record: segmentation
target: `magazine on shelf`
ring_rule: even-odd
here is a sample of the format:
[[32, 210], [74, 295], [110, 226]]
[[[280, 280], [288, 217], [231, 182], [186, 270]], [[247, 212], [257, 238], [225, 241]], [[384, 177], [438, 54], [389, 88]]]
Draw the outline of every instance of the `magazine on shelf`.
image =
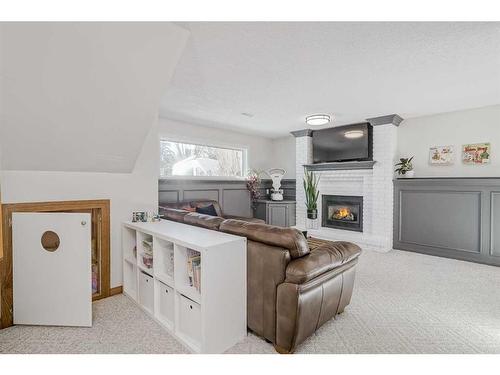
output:
[[167, 273], [169, 276], [173, 276], [174, 272], [174, 252], [173, 247], [172, 249], [168, 249], [168, 252], [166, 262], [166, 269]]
[[152, 241], [144, 240], [142, 241], [144, 252], [145, 253], [149, 255], [152, 255], [153, 253], [153, 243]]
[[187, 269], [188, 273], [189, 285], [199, 291], [201, 290], [201, 255], [199, 251], [187, 248]]

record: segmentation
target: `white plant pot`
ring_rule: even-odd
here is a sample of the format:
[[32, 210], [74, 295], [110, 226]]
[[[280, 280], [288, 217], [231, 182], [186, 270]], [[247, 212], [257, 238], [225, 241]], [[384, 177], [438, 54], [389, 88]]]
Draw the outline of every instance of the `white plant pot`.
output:
[[414, 170], [410, 170], [412, 171], [407, 171], [403, 176], [406, 178], [413, 178], [414, 176]]

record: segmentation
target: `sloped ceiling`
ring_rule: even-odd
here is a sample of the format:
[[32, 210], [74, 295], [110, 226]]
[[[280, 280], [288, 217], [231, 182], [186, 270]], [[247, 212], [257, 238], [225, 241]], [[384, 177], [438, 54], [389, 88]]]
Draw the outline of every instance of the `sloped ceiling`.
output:
[[81, 171], [96, 172], [131, 172], [146, 136], [157, 116], [160, 99], [166, 89], [189, 35], [187, 30], [169, 23], [17, 23], [0, 25], [0, 147], [2, 151], [2, 168], [9, 170]]

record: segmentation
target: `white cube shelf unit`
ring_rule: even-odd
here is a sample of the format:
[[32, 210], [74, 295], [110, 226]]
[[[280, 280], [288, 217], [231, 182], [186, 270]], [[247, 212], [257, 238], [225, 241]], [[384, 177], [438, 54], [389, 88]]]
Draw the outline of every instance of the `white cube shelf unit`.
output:
[[[123, 292], [193, 352], [200, 353], [222, 353], [246, 337], [247, 333], [246, 309], [246, 269], [246, 238], [166, 220], [158, 222], [139, 223], [127, 222], [123, 223], [122, 238], [123, 265]], [[199, 289], [192, 285], [192, 276], [188, 271], [188, 255], [194, 251], [199, 252], [201, 267]], [[153, 263], [151, 269], [143, 261], [142, 256], [149, 243], [152, 243], [153, 255]]]

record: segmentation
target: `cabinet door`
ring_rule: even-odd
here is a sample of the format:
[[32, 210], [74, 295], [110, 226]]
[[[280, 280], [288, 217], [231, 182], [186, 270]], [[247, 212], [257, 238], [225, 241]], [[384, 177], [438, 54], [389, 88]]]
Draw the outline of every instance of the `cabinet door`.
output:
[[269, 224], [273, 225], [286, 227], [288, 224], [288, 213], [287, 206], [283, 204], [269, 204], [268, 207], [269, 213], [268, 211]]
[[62, 326], [92, 326], [91, 258], [91, 215], [86, 213], [13, 213], [12, 218], [13, 266], [13, 314], [14, 324]]
[[254, 216], [256, 218], [264, 220], [267, 220], [266, 215], [266, 207], [267, 207], [266, 203], [262, 202], [257, 202], [255, 209]]

